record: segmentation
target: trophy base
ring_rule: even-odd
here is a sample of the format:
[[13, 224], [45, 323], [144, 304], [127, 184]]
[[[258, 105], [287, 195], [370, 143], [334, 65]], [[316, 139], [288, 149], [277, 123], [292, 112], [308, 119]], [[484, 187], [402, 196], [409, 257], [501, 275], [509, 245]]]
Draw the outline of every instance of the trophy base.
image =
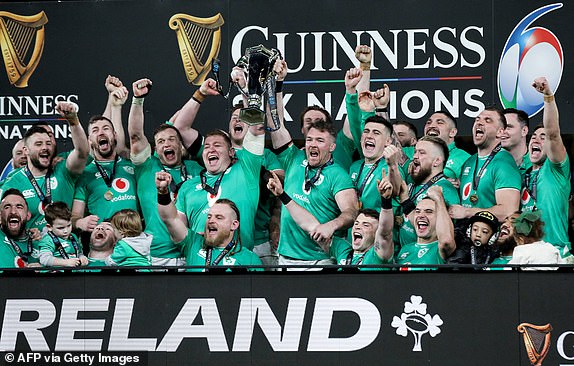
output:
[[263, 111], [256, 107], [248, 107], [240, 109], [239, 118], [242, 122], [246, 123], [249, 125], [257, 125], [265, 123], [266, 119], [266, 115]]

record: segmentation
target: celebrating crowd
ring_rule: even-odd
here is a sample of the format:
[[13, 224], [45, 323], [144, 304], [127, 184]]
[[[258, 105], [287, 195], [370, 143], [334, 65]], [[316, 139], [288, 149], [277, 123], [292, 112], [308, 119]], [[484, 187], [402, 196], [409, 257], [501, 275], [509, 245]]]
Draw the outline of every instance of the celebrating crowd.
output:
[[[33, 125], [13, 148], [14, 171], [1, 183], [0, 222], [0, 268], [42, 267], [136, 266], [147, 271], [149, 266], [184, 267], [197, 272], [217, 266], [252, 266], [257, 270], [278, 265], [291, 269], [319, 269], [326, 265], [361, 266], [365, 270], [379, 270], [412, 265], [471, 264], [482, 268], [491, 264], [552, 265], [574, 263], [568, 235], [568, 215], [570, 191], [570, 161], [561, 137], [558, 111], [551, 87], [543, 76], [533, 80], [532, 86], [544, 99], [543, 124], [530, 127], [528, 115], [520, 110], [488, 107], [479, 113], [472, 127], [472, 140], [478, 153], [471, 155], [455, 145], [457, 121], [446, 109], [432, 113], [424, 125], [423, 137], [417, 139], [417, 129], [407, 121], [390, 122], [388, 111], [390, 88], [385, 84], [381, 89], [370, 91], [371, 49], [359, 45], [355, 52], [360, 67], [348, 70], [345, 75], [347, 117], [341, 130], [336, 132], [329, 112], [317, 106], [305, 107], [300, 118], [304, 147], [297, 147], [283, 121], [283, 81], [287, 75], [287, 62], [278, 59], [273, 66], [276, 104], [279, 126], [272, 126], [272, 108], [266, 108], [268, 124], [249, 125], [240, 118], [242, 105], [233, 106], [228, 131], [216, 130], [203, 134], [192, 126], [202, 104], [220, 93], [216, 81], [207, 79], [180, 110], [154, 130], [151, 145], [144, 131], [144, 101], [153, 97], [152, 81], [146, 78], [133, 82], [126, 141], [121, 112], [130, 92], [118, 78], [109, 76], [105, 83], [109, 98], [103, 115], [90, 118], [86, 133], [77, 117], [77, 104], [59, 101], [56, 110], [69, 123], [73, 150], [58, 154], [52, 128], [44, 124]], [[237, 66], [230, 75], [240, 89], [247, 88], [247, 73]], [[272, 148], [265, 148], [266, 134], [270, 137]]]

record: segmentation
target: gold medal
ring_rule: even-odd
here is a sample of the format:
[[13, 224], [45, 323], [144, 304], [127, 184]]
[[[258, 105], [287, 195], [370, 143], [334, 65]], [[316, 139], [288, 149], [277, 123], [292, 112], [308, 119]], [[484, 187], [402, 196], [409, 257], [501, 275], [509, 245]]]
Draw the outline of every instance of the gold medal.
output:
[[478, 196], [476, 194], [472, 194], [470, 197], [470, 200], [472, 204], [476, 204], [478, 201]]
[[402, 226], [404, 222], [404, 219], [402, 215], [396, 215], [398, 216], [394, 216], [395, 225], [398, 227]]
[[113, 193], [109, 190], [104, 194], [104, 198], [108, 201], [110, 201], [113, 197]]

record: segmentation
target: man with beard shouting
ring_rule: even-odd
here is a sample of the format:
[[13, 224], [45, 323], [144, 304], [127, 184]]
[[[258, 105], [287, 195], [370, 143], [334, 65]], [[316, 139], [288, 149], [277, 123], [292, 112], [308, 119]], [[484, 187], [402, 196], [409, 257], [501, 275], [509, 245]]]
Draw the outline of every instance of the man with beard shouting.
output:
[[402, 202], [403, 214], [402, 224], [400, 228], [399, 235], [401, 246], [417, 241], [415, 229], [409, 219], [409, 214], [412, 209], [417, 206], [420, 201], [427, 196], [429, 188], [435, 185], [442, 188], [442, 194], [447, 207], [460, 204], [460, 199], [457, 190], [449, 180], [444, 173], [445, 164], [449, 159], [449, 154], [447, 145], [441, 138], [434, 136], [426, 135], [417, 142], [413, 159], [409, 166], [409, 176], [407, 177], [408, 189], [408, 198], [407, 203]]
[[461, 205], [453, 205], [448, 209], [452, 219], [462, 219], [469, 218], [478, 212], [486, 210], [495, 215], [500, 222], [519, 209], [521, 180], [520, 174], [513, 157], [509, 152], [503, 149], [500, 143], [500, 139], [506, 127], [506, 120], [501, 110], [494, 107], [488, 107], [476, 117], [472, 130], [474, 143], [477, 148], [478, 152], [467, 160], [462, 167], [459, 190], [461, 199]]
[[[137, 210], [136, 188], [133, 163], [119, 154], [124, 149], [123, 136], [123, 128], [116, 130], [116, 126], [121, 126], [121, 117], [119, 117], [120, 123], [114, 124], [111, 119], [101, 116], [94, 116], [89, 120], [88, 138], [92, 153], [93, 159], [87, 166], [77, 185], [72, 208], [72, 220], [76, 227], [86, 232], [91, 232], [100, 221], [111, 216], [116, 212], [122, 209], [130, 209]], [[110, 94], [112, 107], [111, 118], [119, 118], [114, 116], [121, 113], [121, 108], [128, 96], [128, 90], [122, 85], [115, 88]], [[122, 142], [118, 143], [119, 138]]]
[[[222, 265], [226, 266], [243, 265], [262, 265], [259, 257], [242, 245], [240, 229], [240, 212], [237, 206], [231, 201], [227, 199], [218, 199], [210, 206], [202, 233], [197, 233], [187, 227], [178, 217], [178, 213], [171, 199], [169, 188], [172, 177], [169, 173], [161, 171], [156, 173], [155, 183], [157, 190], [157, 198], [159, 214], [167, 229], [173, 241], [181, 250], [185, 257], [187, 266], [213, 266]], [[192, 269], [192, 271], [199, 271], [202, 269]]]
[[39, 267], [38, 256], [38, 241], [41, 236], [37, 229], [26, 231], [26, 224], [31, 216], [25, 199], [22, 193], [18, 189], [11, 188], [4, 192], [0, 206], [0, 268], [10, 268]]
[[197, 162], [183, 159], [183, 140], [178, 130], [172, 125], [165, 123], [158, 126], [153, 135], [156, 155], [152, 154], [152, 149], [144, 132], [144, 111], [143, 104], [152, 84], [151, 80], [144, 78], [134, 82], [132, 86], [134, 95], [128, 121], [128, 130], [130, 138], [131, 159], [134, 164], [137, 183], [138, 198], [146, 224], [145, 232], [153, 236], [151, 247], [152, 265], [170, 266], [185, 265], [185, 261], [180, 250], [173, 242], [166, 227], [160, 218], [158, 211], [157, 194], [155, 183], [155, 176], [157, 172], [167, 172], [171, 177], [170, 191], [173, 196], [177, 195], [180, 186], [187, 180], [198, 176], [202, 169]]
[[49, 134], [43, 126], [33, 126], [27, 130], [24, 140], [27, 157], [27, 165], [14, 172], [12, 176], [6, 180], [2, 187], [4, 191], [13, 188], [21, 190], [27, 202], [31, 217], [27, 224], [27, 228], [37, 228], [42, 231], [46, 224], [43, 208], [51, 202], [62, 201], [71, 207], [76, 182], [84, 170], [89, 152], [87, 139], [77, 115], [78, 107], [75, 103], [67, 102], [57, 102], [56, 111], [68, 121], [74, 148], [66, 160], [62, 160], [53, 166], [55, 146]]

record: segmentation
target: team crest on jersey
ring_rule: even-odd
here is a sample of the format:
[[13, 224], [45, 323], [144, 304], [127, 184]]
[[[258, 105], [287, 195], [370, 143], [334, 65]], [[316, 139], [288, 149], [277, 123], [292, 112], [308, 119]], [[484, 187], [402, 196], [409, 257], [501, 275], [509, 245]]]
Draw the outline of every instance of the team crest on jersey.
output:
[[419, 259], [423, 257], [424, 255], [428, 253], [429, 249], [427, 248], [423, 248], [419, 250], [417, 256]]
[[128, 191], [130, 187], [130, 184], [128, 180], [124, 178], [115, 178], [112, 182], [112, 187], [115, 191], [120, 193], [124, 193]]
[[50, 180], [50, 188], [53, 190], [57, 188], [58, 186], [58, 181], [56, 177], [51, 177]]
[[410, 253], [409, 252], [405, 252], [401, 254], [399, 258], [400, 259], [404, 259], [408, 257]]
[[219, 190], [218, 190], [216, 195], [210, 194], [212, 193], [206, 192], [206, 194], [209, 208], [210, 206], [211, 208], [220, 197], [221, 197], [222, 187], [219, 187]]
[[463, 186], [462, 194], [462, 198], [463, 200], [467, 200], [469, 197], [472, 189], [472, 184], [470, 181]]

